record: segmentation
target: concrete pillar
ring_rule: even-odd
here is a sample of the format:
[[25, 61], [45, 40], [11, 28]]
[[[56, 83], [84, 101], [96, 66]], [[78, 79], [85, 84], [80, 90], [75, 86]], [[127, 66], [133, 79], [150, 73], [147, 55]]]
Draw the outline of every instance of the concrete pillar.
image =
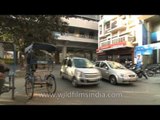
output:
[[150, 35], [151, 31], [150, 33], [151, 29], [151, 27], [150, 22], [148, 22], [146, 23], [147, 31], [148, 31], [147, 34], [147, 43], [150, 44], [151, 42]]
[[67, 53], [67, 42], [65, 42], [63, 47], [62, 50], [62, 60], [66, 57]]
[[[146, 22], [147, 36], [147, 44], [150, 44], [151, 42], [151, 35], [150, 37], [151, 33], [151, 23], [150, 22]], [[144, 56], [144, 57], [143, 61], [145, 65], [150, 64], [154, 63], [153, 62], [153, 60], [151, 59], [153, 59], [152, 55], [147, 55], [149, 56]], [[146, 62], [146, 60], [147, 60], [147, 61]]]
[[93, 54], [94, 53], [90, 52], [90, 60], [93, 60]]
[[59, 56], [59, 51], [56, 51], [55, 54], [55, 64], [60, 64], [60, 62], [59, 59], [60, 61]]
[[131, 57], [132, 63], [135, 63], [134, 58], [134, 48], [132, 48], [131, 51]]

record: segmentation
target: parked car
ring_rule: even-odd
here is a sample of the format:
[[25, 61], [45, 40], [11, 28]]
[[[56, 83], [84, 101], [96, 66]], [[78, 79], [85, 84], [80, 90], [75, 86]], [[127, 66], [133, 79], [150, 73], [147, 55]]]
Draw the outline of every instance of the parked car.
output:
[[104, 60], [106, 61], [97, 61], [95, 65], [101, 72], [103, 80], [104, 79], [105, 79], [109, 80], [111, 84], [124, 83], [128, 83], [126, 84], [137, 81], [137, 77], [136, 73], [135, 73], [132, 71], [128, 69], [121, 64], [117, 62], [112, 61], [108, 61]]
[[89, 60], [85, 58], [75, 57], [67, 57], [67, 58], [63, 60], [60, 71], [60, 75], [63, 80], [65, 78], [72, 81], [72, 85], [76, 87], [76, 86], [81, 85], [98, 85], [100, 83], [101, 77], [102, 79], [101, 73], [96, 67], [95, 69], [95, 65]]

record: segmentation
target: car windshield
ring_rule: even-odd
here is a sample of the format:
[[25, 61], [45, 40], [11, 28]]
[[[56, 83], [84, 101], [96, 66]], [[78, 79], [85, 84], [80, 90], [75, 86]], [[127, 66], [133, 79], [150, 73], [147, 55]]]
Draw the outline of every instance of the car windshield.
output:
[[116, 69], [126, 69], [122, 64], [112, 61], [107, 61], [107, 62], [111, 68]]
[[73, 60], [73, 61], [76, 68], [93, 68], [94, 66], [94, 64], [90, 61], [87, 59], [77, 59], [79, 58]]

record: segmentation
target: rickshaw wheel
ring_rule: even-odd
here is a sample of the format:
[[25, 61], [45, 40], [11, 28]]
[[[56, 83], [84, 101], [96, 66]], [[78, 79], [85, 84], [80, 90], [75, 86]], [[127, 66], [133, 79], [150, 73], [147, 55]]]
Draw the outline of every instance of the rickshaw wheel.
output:
[[46, 83], [46, 87], [49, 94], [51, 94], [55, 93], [56, 89], [56, 82], [54, 77], [50, 76], [48, 78], [47, 76]]
[[34, 86], [33, 82], [29, 81], [31, 80], [26, 80], [25, 84], [25, 88], [26, 94], [28, 97], [28, 99], [31, 99], [33, 97], [34, 91]]

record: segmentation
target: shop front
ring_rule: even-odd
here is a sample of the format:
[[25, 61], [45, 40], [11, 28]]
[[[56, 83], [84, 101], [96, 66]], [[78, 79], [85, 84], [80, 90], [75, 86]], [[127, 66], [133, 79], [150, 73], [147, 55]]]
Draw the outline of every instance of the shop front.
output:
[[105, 46], [101, 47], [98, 49], [97, 50], [97, 56], [98, 60], [109, 60], [116, 61], [121, 63], [125, 63], [125, 60], [133, 61], [134, 59], [134, 48], [132, 46], [128, 46], [126, 42], [122, 42], [124, 43], [113, 44], [109, 46]]
[[[160, 43], [154, 43], [152, 44], [144, 45], [140, 46], [136, 46], [134, 50], [134, 61], [136, 64], [137, 58], [137, 56], [140, 55], [142, 59], [144, 64], [159, 63], [158, 57], [156, 56], [155, 58], [155, 52], [158, 51], [159, 51], [160, 47]], [[148, 59], [151, 58], [150, 60]], [[147, 58], [147, 62], [146, 60]]]
[[125, 63], [126, 60], [132, 61], [133, 57], [133, 48], [118, 48], [116, 49], [105, 51], [107, 57], [107, 61], [108, 60], [116, 61], [120, 63]]

